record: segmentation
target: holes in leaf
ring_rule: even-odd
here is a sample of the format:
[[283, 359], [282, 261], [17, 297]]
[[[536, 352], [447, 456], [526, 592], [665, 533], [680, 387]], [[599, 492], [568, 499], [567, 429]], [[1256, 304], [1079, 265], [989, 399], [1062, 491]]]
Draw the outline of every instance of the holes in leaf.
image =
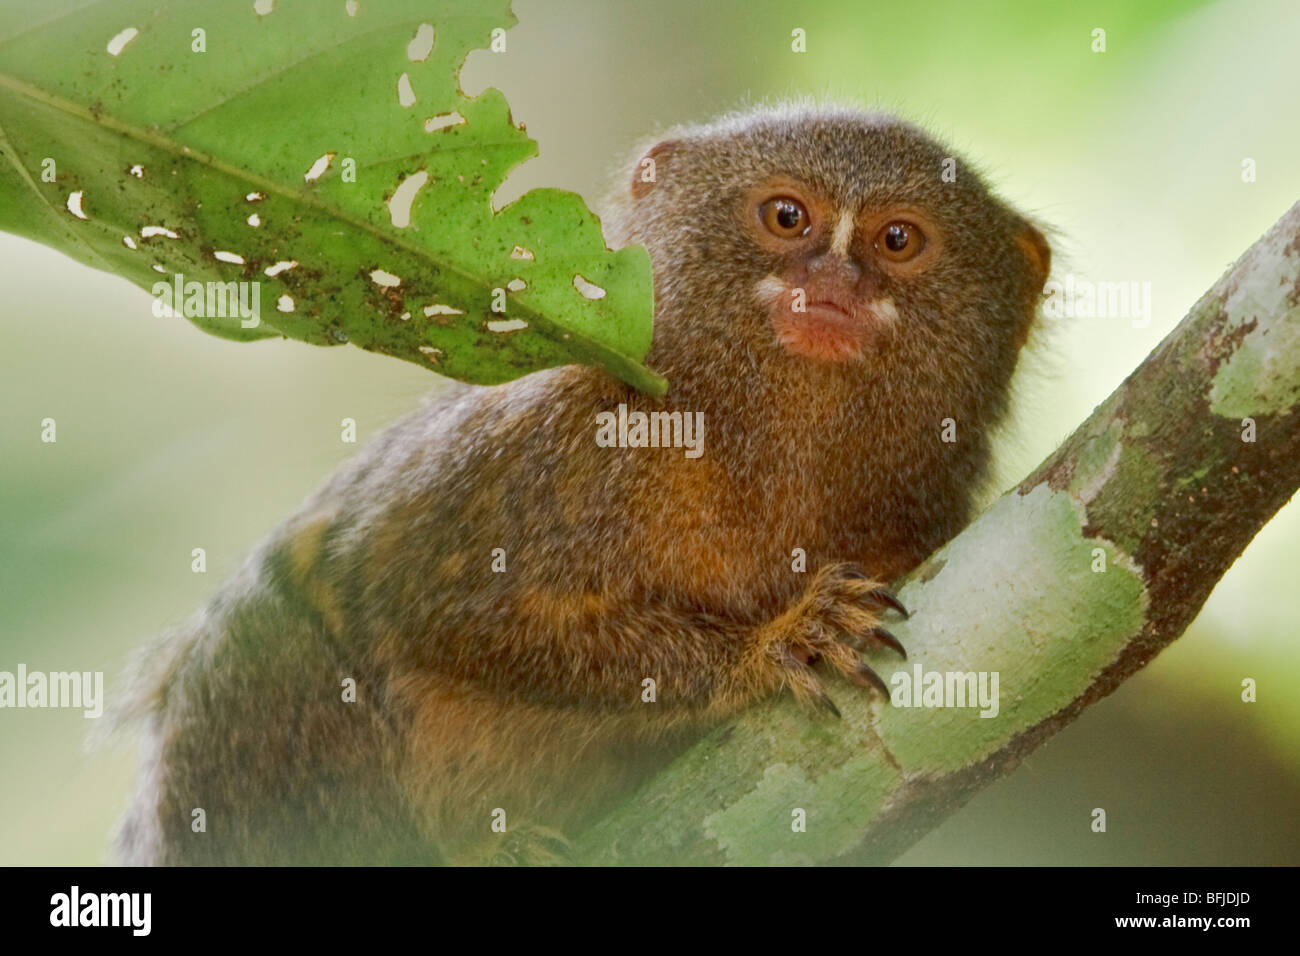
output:
[[423, 22], [418, 28], [415, 36], [407, 46], [407, 59], [413, 62], [421, 62], [425, 61], [433, 49], [435, 34], [432, 24]]
[[122, 241], [125, 246], [132, 250], [137, 250], [137, 245], [135, 241], [131, 236], [127, 235], [128, 236], [123, 236]]
[[346, 12], [349, 17], [356, 17], [359, 11], [360, 5], [358, 0], [347, 0], [345, 7]]
[[531, 251], [517, 244], [512, 250], [510, 254], [511, 258], [516, 260], [535, 261], [535, 256]]
[[129, 167], [129, 173], [137, 179], [143, 179], [145, 170], [143, 166], [139, 164]]
[[260, 227], [262, 223], [259, 215], [255, 213], [247, 217], [247, 224], [253, 228]]
[[408, 73], [403, 72], [400, 77], [397, 84], [399, 104], [404, 108], [408, 108], [415, 104], [417, 100], [409, 79]]
[[162, 274], [166, 274], [166, 270], [161, 264], [155, 263], [150, 267], [155, 271]]
[[245, 200], [248, 202], [259, 202], [265, 199], [265, 195], [260, 192], [252, 192], [246, 195]]
[[107, 52], [111, 55], [115, 57], [119, 55], [129, 42], [137, 36], [139, 32], [137, 28], [132, 27], [128, 27], [111, 38], [107, 45]]
[[605, 297], [606, 293], [605, 289], [590, 282], [581, 275], [575, 275], [573, 281], [573, 285], [581, 295], [588, 299], [600, 299]]
[[401, 281], [400, 277], [379, 269], [375, 269], [369, 274], [372, 281], [381, 286], [388, 287], [395, 287], [400, 285]]
[[158, 236], [162, 236], [172, 239], [179, 239], [179, 235], [175, 232], [162, 226], [146, 226], [141, 228], [140, 233], [143, 238], [148, 239]]
[[497, 332], [511, 332], [521, 330], [527, 328], [528, 324], [525, 320], [519, 319], [506, 319], [502, 320], [488, 320], [487, 327], [490, 331]]
[[464, 311], [442, 304], [435, 304], [424, 307], [423, 311], [426, 316], [441, 315], [464, 315]]
[[310, 182], [316, 181], [329, 167], [336, 154], [331, 152], [327, 152], [316, 160], [304, 176], [305, 181]]
[[430, 346], [420, 346], [419, 351], [424, 354], [431, 364], [437, 364], [443, 353], [441, 349]]
[[253, 7], [255, 12], [260, 16], [264, 16], [268, 15], [273, 11], [275, 0], [255, 0]]
[[521, 292], [527, 288], [527, 284], [522, 279], [516, 278], [506, 284], [506, 289], [513, 292]]
[[227, 251], [216, 251], [212, 254], [217, 260], [233, 264], [244, 264], [245, 260], [239, 254]]
[[76, 217], [83, 220], [88, 220], [89, 216], [82, 210], [83, 190], [78, 190], [69, 194], [66, 205], [69, 212]]
[[410, 223], [410, 214], [412, 205], [416, 195], [428, 180], [428, 172], [421, 170], [409, 176], [401, 182], [387, 203], [390, 213], [392, 225], [398, 228], [406, 228]]
[[466, 124], [466, 119], [457, 110], [448, 113], [440, 114], [428, 118], [423, 125], [425, 133], [431, 133], [454, 126]]
[[276, 304], [277, 311], [284, 313], [290, 313], [294, 311], [295, 307], [294, 300], [287, 294], [279, 297]]
[[297, 266], [298, 262], [295, 260], [280, 260], [263, 270], [268, 277], [274, 277]]

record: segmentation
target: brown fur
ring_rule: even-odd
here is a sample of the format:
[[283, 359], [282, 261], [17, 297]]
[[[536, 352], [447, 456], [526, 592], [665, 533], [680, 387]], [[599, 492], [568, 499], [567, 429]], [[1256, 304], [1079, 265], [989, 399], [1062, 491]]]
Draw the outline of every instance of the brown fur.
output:
[[[135, 706], [147, 721], [146, 774], [120, 843], [127, 861], [156, 863], [389, 862], [483, 859], [495, 807], [511, 826], [577, 827], [702, 729], [785, 686], [808, 701], [822, 698], [816, 658], [865, 684], [856, 651], [878, 620], [870, 591], [913, 565], [964, 526], [989, 455], [988, 430], [1004, 413], [1009, 382], [1047, 270], [1047, 243], [961, 163], [955, 184], [939, 179], [946, 150], [916, 129], [885, 115], [768, 109], [674, 132], [656, 152], [657, 182], [625, 185], [608, 224], [619, 243], [644, 242], [651, 252], [658, 304], [651, 363], [672, 382], [665, 402], [633, 392], [592, 367], [561, 367], [495, 388], [462, 387], [393, 426], [329, 482], [259, 549], [190, 627], [166, 638], [145, 656]], [[942, 255], [924, 275], [880, 279], [899, 313], [859, 362], [821, 363], [783, 350], [753, 289], [764, 276], [787, 269], [776, 244], [756, 244], [736, 215], [744, 196], [773, 176], [799, 182], [829, 208], [917, 207], [943, 226]], [[704, 456], [688, 460], [680, 448], [598, 448], [594, 416], [623, 402], [633, 409], [704, 412]], [[957, 419], [957, 443], [940, 442], [940, 419]], [[357, 703], [340, 701], [343, 678], [357, 679]], [[190, 831], [192, 808], [206, 809], [207, 832]], [[491, 572], [492, 549], [506, 549], [507, 573]], [[807, 552], [808, 574], [791, 570], [793, 548]], [[643, 679], [655, 679], [657, 702], [642, 702]]]

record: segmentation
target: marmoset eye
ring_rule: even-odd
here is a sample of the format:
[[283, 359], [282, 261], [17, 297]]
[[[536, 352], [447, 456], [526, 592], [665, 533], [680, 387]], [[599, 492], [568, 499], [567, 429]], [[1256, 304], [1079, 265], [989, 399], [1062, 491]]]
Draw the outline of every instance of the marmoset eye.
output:
[[901, 220], [895, 220], [885, 225], [877, 234], [874, 245], [885, 259], [894, 262], [905, 262], [915, 257], [924, 249], [926, 242], [924, 233], [914, 224]]
[[798, 238], [807, 234], [811, 228], [811, 218], [805, 206], [797, 200], [789, 197], [778, 197], [763, 203], [760, 208], [760, 216], [768, 231], [781, 238]]

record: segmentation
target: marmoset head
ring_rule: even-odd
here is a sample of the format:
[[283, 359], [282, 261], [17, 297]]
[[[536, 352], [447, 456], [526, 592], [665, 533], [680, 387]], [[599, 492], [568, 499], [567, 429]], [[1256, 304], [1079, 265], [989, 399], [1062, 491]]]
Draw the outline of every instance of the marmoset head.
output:
[[1008, 378], [1028, 334], [1051, 262], [1048, 244], [1035, 226], [994, 197], [966, 163], [919, 129], [890, 115], [787, 106], [732, 115], [709, 125], [679, 128], [637, 157], [615, 225], [625, 241], [646, 243], [652, 257], [663, 337], [697, 341], [703, 333], [800, 362], [872, 368], [924, 365], [941, 351], [996, 379]]

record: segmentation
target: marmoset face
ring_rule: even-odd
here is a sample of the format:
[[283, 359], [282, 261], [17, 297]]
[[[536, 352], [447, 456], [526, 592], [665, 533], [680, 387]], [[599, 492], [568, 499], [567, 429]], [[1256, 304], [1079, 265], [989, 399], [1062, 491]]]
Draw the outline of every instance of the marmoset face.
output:
[[[843, 364], [882, 363], [889, 356], [916, 366], [937, 348], [991, 368], [1003, 366], [1025, 341], [1049, 266], [1050, 249], [1036, 228], [992, 195], [974, 171], [926, 133], [891, 116], [844, 110], [821, 111], [794, 108], [730, 117], [708, 126], [683, 129], [645, 154], [633, 179], [629, 238], [648, 244], [662, 293], [674, 301], [709, 304], [690, 312], [691, 319], [800, 361]], [[644, 169], [652, 168], [654, 181], [645, 182]]]
[[793, 353], [824, 361], [845, 361], [862, 358], [883, 330], [899, 321], [898, 308], [891, 292], [918, 278], [942, 255], [943, 233], [927, 212], [908, 203], [887, 203], [865, 210], [842, 204], [809, 185], [780, 174], [752, 189], [741, 206], [741, 220], [756, 245], [776, 258], [774, 271], [757, 282], [756, 298], [768, 309], [775, 341]]

